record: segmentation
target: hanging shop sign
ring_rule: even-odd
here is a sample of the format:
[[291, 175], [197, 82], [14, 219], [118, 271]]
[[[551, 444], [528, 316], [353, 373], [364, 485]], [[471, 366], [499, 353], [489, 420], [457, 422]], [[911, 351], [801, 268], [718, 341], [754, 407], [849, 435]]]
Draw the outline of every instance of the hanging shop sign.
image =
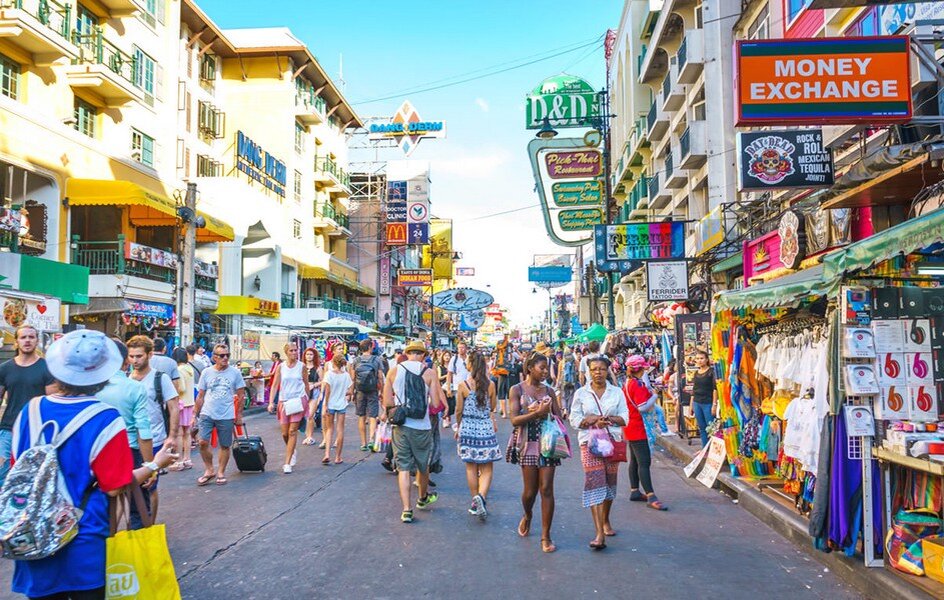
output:
[[414, 202], [422, 202], [428, 204], [430, 200], [429, 189], [429, 181], [428, 177], [424, 176], [423, 177], [413, 178], [407, 181], [407, 201], [411, 203]]
[[175, 313], [173, 306], [169, 304], [134, 300], [129, 300], [129, 308], [125, 311], [128, 315], [143, 317], [151, 317], [165, 320], [169, 320], [173, 318]]
[[260, 183], [280, 196], [284, 197], [287, 183], [287, 168], [285, 163], [269, 153], [242, 132], [238, 130], [236, 142], [236, 166], [238, 170], [244, 173], [253, 180]]
[[828, 187], [834, 184], [832, 152], [823, 145], [822, 128], [816, 129], [772, 131], [755, 131], [738, 134], [738, 155], [740, 159], [740, 186], [742, 190], [761, 190], [800, 187], [805, 188]]
[[485, 325], [486, 315], [482, 309], [460, 313], [460, 331], [474, 331]]
[[416, 223], [429, 223], [429, 203], [425, 201], [407, 201], [407, 222], [411, 224]]
[[794, 211], [787, 211], [782, 215], [777, 232], [780, 239], [779, 251], [780, 263], [788, 269], [798, 269], [805, 255], [805, 230], [803, 216]]
[[402, 246], [407, 244], [407, 224], [404, 222], [399, 222], [395, 223], [386, 223], [386, 244], [389, 246]]
[[214, 279], [218, 278], [218, 265], [215, 263], [210, 263], [195, 259], [194, 262], [194, 271], [196, 275]]
[[452, 219], [432, 219], [429, 224], [429, 244], [422, 247], [422, 268], [433, 268], [435, 280], [446, 280], [453, 278]]
[[458, 276], [466, 276], [468, 277], [475, 276], [475, 268], [471, 267], [455, 267], [455, 274], [458, 278]]
[[139, 244], [129, 241], [125, 241], [124, 254], [125, 259], [162, 267], [170, 269], [176, 269], [178, 264], [178, 256], [170, 252], [163, 250]]
[[526, 129], [541, 129], [546, 117], [550, 126], [555, 128], [572, 127], [587, 127], [590, 120], [600, 116], [600, 96], [586, 80], [570, 75], [560, 74], [544, 80], [527, 96], [526, 113]]
[[479, 290], [468, 288], [453, 288], [455, 289], [445, 290], [434, 294], [432, 298], [432, 305], [435, 307], [445, 311], [456, 312], [462, 312], [480, 309], [484, 309], [494, 303], [494, 297], [489, 293]]
[[695, 239], [695, 255], [698, 256], [719, 245], [724, 241], [724, 218], [723, 207], [720, 205], [713, 209], [696, 223], [694, 235]]
[[567, 152], [549, 152], [545, 154], [544, 159], [549, 177], [553, 179], [566, 179], [598, 177], [602, 174], [602, 153], [598, 150], [590, 149]]
[[671, 300], [687, 300], [689, 296], [689, 288], [688, 263], [684, 260], [676, 261], [650, 261], [646, 262], [648, 300], [652, 302], [659, 302]]
[[[602, 182], [591, 179], [602, 174], [602, 155], [599, 150], [586, 147], [580, 138], [560, 139], [555, 138], [550, 140], [534, 139], [527, 146], [547, 232], [553, 242], [563, 246], [579, 246], [592, 240], [591, 228], [595, 224], [605, 222], [603, 210], [605, 205]], [[591, 203], [596, 198], [596, 204]]]
[[61, 330], [61, 304], [58, 298], [38, 298], [4, 293], [0, 297], [3, 308], [3, 319], [0, 323], [0, 329], [14, 329], [22, 325], [29, 325], [42, 332], [52, 332]]
[[615, 225], [599, 225], [594, 227], [594, 240], [596, 267], [602, 271], [627, 271], [638, 267], [643, 260], [658, 259], [676, 259], [685, 257], [685, 222], [656, 222], [654, 223], [631, 223]]
[[385, 255], [380, 258], [379, 263], [379, 282], [378, 291], [380, 295], [389, 295], [391, 290], [391, 260], [389, 256]]
[[269, 318], [278, 318], [280, 314], [280, 302], [249, 296], [220, 296], [218, 308], [214, 313], [222, 315], [246, 315], [259, 316]]
[[429, 223], [412, 223], [408, 225], [407, 238], [407, 245], [423, 245], [429, 243]]
[[397, 285], [402, 286], [416, 287], [431, 286], [433, 282], [433, 274], [432, 269], [399, 269], [397, 273]]
[[417, 111], [409, 101], [405, 101], [388, 122], [377, 122], [370, 125], [368, 131], [368, 140], [394, 140], [405, 155], [409, 156], [422, 138], [446, 138], [446, 125], [444, 121], [427, 121], [422, 119]]
[[586, 181], [567, 181], [557, 182], [552, 185], [552, 197], [555, 204], [559, 206], [601, 206], [604, 193], [603, 186], [603, 182], [599, 180], [590, 180]]
[[738, 126], [809, 124], [899, 123], [908, 121], [912, 114], [912, 101], [910, 73], [910, 39], [906, 36], [886, 36], [882, 37], [845, 37], [841, 38], [741, 40], [736, 43], [737, 55], [736, 59]]
[[752, 279], [782, 269], [798, 269], [803, 259], [807, 257], [806, 246], [806, 230], [803, 216], [794, 211], [787, 211], [781, 218], [777, 229], [753, 240], [745, 242], [743, 248], [744, 279], [749, 286]]
[[573, 271], [571, 267], [567, 266], [532, 266], [528, 268], [528, 281], [534, 283], [551, 283], [564, 284], [569, 283], [572, 279]]

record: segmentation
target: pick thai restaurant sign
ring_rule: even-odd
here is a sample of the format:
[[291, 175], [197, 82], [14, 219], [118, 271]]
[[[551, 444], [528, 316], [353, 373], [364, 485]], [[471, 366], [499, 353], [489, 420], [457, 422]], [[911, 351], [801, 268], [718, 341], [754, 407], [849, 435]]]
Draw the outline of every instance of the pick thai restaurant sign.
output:
[[823, 146], [822, 128], [799, 130], [755, 131], [738, 134], [738, 154], [740, 158], [740, 186], [742, 190], [762, 190], [798, 187], [807, 188], [831, 186], [834, 181], [831, 151]]
[[912, 114], [912, 98], [910, 80], [910, 39], [906, 36], [878, 36], [807, 39], [738, 40], [736, 57], [738, 126], [810, 124], [897, 123], [909, 120]]
[[575, 179], [597, 177], [602, 174], [602, 154], [599, 150], [587, 149], [571, 152], [549, 152], [544, 157], [549, 177], [553, 179]]

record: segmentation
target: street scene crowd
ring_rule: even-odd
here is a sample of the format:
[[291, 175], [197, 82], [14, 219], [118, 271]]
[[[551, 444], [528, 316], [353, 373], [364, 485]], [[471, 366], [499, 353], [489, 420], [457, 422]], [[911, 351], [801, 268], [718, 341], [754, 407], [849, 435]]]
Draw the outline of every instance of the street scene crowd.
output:
[[[554, 470], [568, 459], [579, 460], [586, 476], [580, 498], [592, 517], [587, 528], [588, 549], [603, 551], [617, 533], [609, 512], [617, 494], [620, 463], [628, 463], [629, 491], [618, 496], [662, 512], [669, 508], [654, 492], [650, 471], [653, 435], [670, 435], [647, 423], [667, 376], [642, 355], [630, 355], [620, 366], [615, 357], [600, 352], [599, 343], [576, 347], [506, 343], [500, 352], [459, 342], [454, 354], [447, 350], [430, 351], [419, 339], [393, 349], [367, 337], [358, 343], [333, 345], [323, 357], [312, 347], [302, 354], [293, 340], [274, 361], [267, 379], [256, 368], [246, 377], [232, 365], [230, 347], [218, 342], [209, 353], [193, 346], [169, 349], [162, 339], [136, 335], [125, 342], [91, 330], [74, 330], [53, 342], [42, 357], [34, 328], [23, 326], [16, 331], [16, 356], [0, 366], [0, 383], [8, 400], [0, 427], [0, 543], [4, 556], [15, 560], [12, 591], [34, 599], [84, 599], [116, 597], [112, 552], [120, 529], [143, 531], [159, 520], [159, 482], [168, 477], [193, 477], [194, 486], [227, 486], [233, 460], [240, 471], [264, 470], [267, 455], [260, 438], [249, 435], [243, 421], [246, 387], [263, 380], [257, 400], [276, 416], [285, 448], [269, 449], [289, 477], [300, 458], [298, 445], [323, 447], [322, 465], [330, 467], [345, 463], [345, 419], [353, 403], [359, 452], [378, 453], [380, 466], [395, 473], [401, 510], [397, 516], [394, 490], [390, 489], [390, 517], [408, 525], [440, 499], [431, 475], [457, 477], [464, 470], [469, 492], [468, 513], [473, 519], [487, 520], [494, 463], [504, 461], [521, 469], [521, 505], [517, 536], [528, 537], [540, 495], [540, 551], [551, 554], [558, 548], [551, 535], [555, 506]], [[442, 456], [441, 439], [450, 434], [457, 441], [455, 457]], [[506, 444], [497, 438], [500, 419], [508, 419], [514, 431]], [[172, 570], [159, 583], [177, 589]]]

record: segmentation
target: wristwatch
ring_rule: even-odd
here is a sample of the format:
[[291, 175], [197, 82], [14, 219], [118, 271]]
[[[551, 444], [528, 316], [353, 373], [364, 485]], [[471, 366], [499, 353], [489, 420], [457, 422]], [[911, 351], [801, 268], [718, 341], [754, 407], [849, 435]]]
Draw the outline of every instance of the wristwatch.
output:
[[153, 472], [156, 472], [160, 470], [160, 468], [158, 464], [152, 461], [148, 461], [150, 462], [144, 462], [143, 461], [142, 466], [147, 468]]

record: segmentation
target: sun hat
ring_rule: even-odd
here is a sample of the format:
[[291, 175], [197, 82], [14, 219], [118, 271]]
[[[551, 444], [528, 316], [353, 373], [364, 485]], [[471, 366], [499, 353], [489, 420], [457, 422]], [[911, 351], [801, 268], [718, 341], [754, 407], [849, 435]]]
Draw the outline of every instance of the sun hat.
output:
[[644, 368], [647, 366], [647, 362], [645, 358], [639, 355], [631, 355], [626, 361], [626, 366], [632, 370], [635, 370]]
[[408, 354], [412, 352], [422, 352], [424, 355], [428, 353], [428, 351], [424, 343], [418, 340], [415, 340], [408, 343], [403, 352]]
[[107, 381], [120, 369], [123, 361], [116, 344], [103, 333], [95, 330], [77, 330], [68, 333], [51, 344], [46, 354], [47, 368], [54, 378], [66, 384], [77, 386], [86, 386], [98, 384]]
[[534, 351], [541, 354], [548, 354], [551, 350], [545, 342], [541, 341], [542, 342], [538, 342], [534, 348]]

